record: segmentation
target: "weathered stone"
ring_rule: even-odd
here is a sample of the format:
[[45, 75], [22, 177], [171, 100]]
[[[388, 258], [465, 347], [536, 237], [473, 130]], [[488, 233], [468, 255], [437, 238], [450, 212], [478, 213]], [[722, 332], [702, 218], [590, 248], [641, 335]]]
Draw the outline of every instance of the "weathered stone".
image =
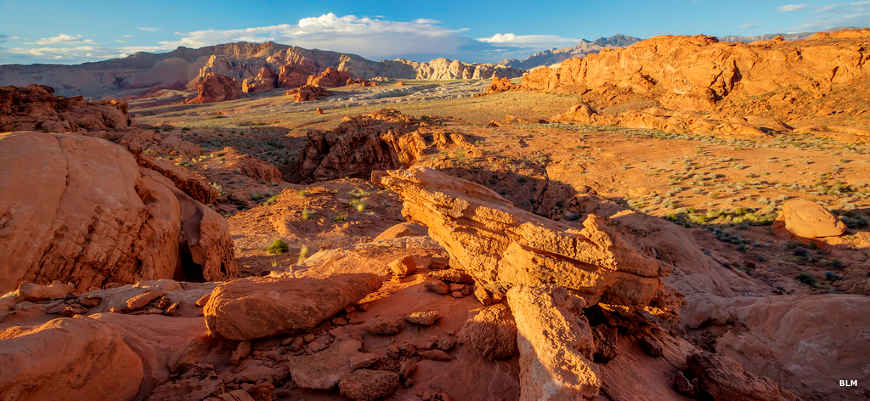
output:
[[823, 207], [813, 202], [801, 199], [793, 199], [785, 202], [782, 207], [781, 218], [785, 223], [785, 228], [790, 232], [796, 236], [806, 238], [819, 238], [837, 236], [841, 235], [845, 232], [846, 228], [845, 224]]
[[517, 353], [517, 328], [510, 311], [506, 304], [497, 304], [482, 309], [473, 317], [468, 320], [458, 334], [461, 342], [470, 347], [484, 357], [490, 360], [510, 358]]
[[435, 324], [440, 317], [439, 313], [436, 311], [424, 311], [422, 312], [413, 312], [406, 316], [405, 320], [409, 323], [422, 326], [430, 326]]
[[584, 316], [580, 315], [577, 306], [583, 304], [582, 298], [575, 298], [570, 295], [554, 296], [545, 291], [523, 286], [514, 286], [507, 294], [507, 300], [516, 322], [520, 369], [521, 401], [560, 400], [593, 400], [598, 394], [602, 383], [596, 367], [592, 362], [593, 339], [590, 327]]
[[576, 290], [592, 305], [600, 300], [610, 303], [633, 306], [648, 304], [661, 295], [663, 287], [659, 277], [664, 271], [664, 266], [635, 247], [610, 228], [602, 218], [589, 214], [580, 230], [533, 214], [518, 208], [488, 188], [424, 167], [415, 167], [407, 170], [388, 171], [379, 181], [397, 192], [404, 200], [403, 213], [408, 219], [427, 225], [431, 237], [440, 243], [451, 256], [451, 265], [460, 268], [474, 278], [475, 282], [493, 293], [502, 294], [514, 285], [540, 286], [554, 285]]
[[315, 354], [299, 356], [289, 358], [289, 366], [292, 378], [298, 386], [306, 389], [327, 390], [333, 388], [346, 375], [357, 369], [369, 366], [377, 360], [377, 355], [373, 354], [360, 352], [362, 345], [358, 340], [340, 340], [325, 350]]
[[359, 369], [341, 379], [338, 386], [340, 394], [355, 401], [372, 401], [393, 395], [399, 386], [399, 376], [394, 372], [379, 370]]
[[214, 289], [204, 309], [206, 323], [210, 331], [224, 338], [241, 341], [312, 329], [325, 320], [342, 311], [347, 306], [358, 301], [379, 287], [382, 281], [375, 274], [340, 274], [323, 279], [305, 278], [274, 279], [270, 278], [249, 278], [233, 280]]
[[93, 399], [127, 401], [135, 398], [143, 380], [143, 363], [117, 332], [108, 326], [95, 320], [86, 318], [58, 318], [37, 326], [15, 327], [0, 331], [0, 365], [4, 366], [0, 372], [0, 398], [12, 401], [33, 401], [50, 400], [67, 401]]

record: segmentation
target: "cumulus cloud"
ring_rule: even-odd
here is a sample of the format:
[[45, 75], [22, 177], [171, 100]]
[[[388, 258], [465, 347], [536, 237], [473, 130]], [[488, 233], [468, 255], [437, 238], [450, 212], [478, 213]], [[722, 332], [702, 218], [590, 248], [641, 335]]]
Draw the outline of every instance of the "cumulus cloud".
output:
[[[475, 39], [467, 35], [468, 29], [447, 27], [438, 20], [422, 18], [405, 21], [390, 20], [383, 17], [371, 17], [350, 15], [338, 16], [332, 12], [318, 16], [303, 18], [294, 23], [231, 29], [209, 29], [174, 33], [175, 39], [148, 43], [124, 43], [133, 35], [123, 35], [106, 40], [105, 44], [97, 44], [79, 35], [63, 34], [41, 39], [30, 47], [20, 44], [5, 52], [36, 61], [76, 62], [128, 56], [137, 52], [166, 52], [181, 46], [195, 48], [238, 41], [257, 42], [273, 41], [277, 43], [357, 54], [370, 59], [382, 59], [402, 57], [424, 60], [442, 56], [470, 61], [495, 61], [508, 57], [523, 57], [531, 50], [575, 45], [580, 40], [553, 35], [520, 35], [512, 33], [499, 33], [489, 37]], [[137, 27], [141, 31], [153, 32], [152, 27]]]
[[567, 38], [555, 35], [517, 35], [513, 33], [497, 33], [490, 37], [478, 38], [478, 41], [495, 45], [508, 47], [521, 48], [532, 48], [536, 49], [571, 46], [575, 45], [581, 40], [577, 38]]
[[436, 20], [420, 18], [412, 21], [393, 21], [375, 17], [359, 17], [354, 15], [336, 16], [333, 12], [316, 17], [301, 18], [296, 24], [286, 24], [223, 30], [202, 30], [180, 33], [177, 40], [160, 42], [159, 45], [168, 48], [182, 46], [194, 48], [222, 43], [241, 41], [257, 42], [272, 41], [309, 48], [316, 48], [355, 53], [372, 58], [382, 58], [408, 54], [449, 53], [459, 48], [464, 41], [460, 34], [466, 29], [452, 29], [444, 27]]
[[82, 38], [82, 35], [71, 35], [63, 33], [59, 34], [51, 37], [41, 38], [36, 41], [35, 44], [40, 45], [70, 44], [92, 44], [96, 43], [92, 40]]
[[778, 10], [784, 12], [791, 12], [801, 10], [807, 8], [807, 4], [788, 4], [778, 7]]

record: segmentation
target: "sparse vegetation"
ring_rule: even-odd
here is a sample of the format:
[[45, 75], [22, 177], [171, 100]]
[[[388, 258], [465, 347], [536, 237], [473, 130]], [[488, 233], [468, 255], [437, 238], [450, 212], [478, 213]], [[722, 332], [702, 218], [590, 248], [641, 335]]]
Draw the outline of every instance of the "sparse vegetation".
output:
[[280, 239], [276, 239], [265, 249], [268, 254], [274, 255], [279, 255], [288, 252], [289, 248], [288, 244], [284, 241]]

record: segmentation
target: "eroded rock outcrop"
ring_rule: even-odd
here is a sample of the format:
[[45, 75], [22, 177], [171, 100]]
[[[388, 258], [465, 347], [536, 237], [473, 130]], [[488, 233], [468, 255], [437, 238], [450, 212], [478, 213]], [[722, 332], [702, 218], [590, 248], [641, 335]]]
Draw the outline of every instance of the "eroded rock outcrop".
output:
[[594, 215], [587, 216], [582, 231], [539, 216], [519, 208], [486, 187], [424, 167], [417, 167], [404, 171], [391, 171], [381, 178], [381, 183], [397, 192], [404, 199], [403, 214], [408, 218], [428, 226], [430, 235], [450, 253], [451, 265], [464, 269], [480, 284], [492, 292], [502, 294], [515, 285], [542, 286], [553, 285], [579, 291], [589, 305], [602, 302], [643, 307], [657, 300], [662, 291], [661, 275], [668, 270], [663, 264], [645, 255], [619, 235], [611, 231], [606, 221]]
[[468, 141], [460, 134], [426, 129], [434, 123], [430, 120], [412, 118], [392, 109], [385, 109], [377, 112], [349, 118], [331, 131], [310, 131], [299, 169], [299, 180], [325, 180], [348, 176], [355, 177], [367, 177], [374, 170], [384, 170], [408, 166], [426, 154], [454, 145], [467, 145]]
[[[870, 76], [865, 49], [870, 38], [866, 30], [838, 36], [836, 41], [813, 37], [799, 41], [768, 41], [749, 43], [721, 42], [711, 36], [661, 36], [642, 41], [623, 49], [606, 50], [583, 58], [564, 60], [558, 68], [539, 67], [524, 74], [522, 86], [532, 89], [557, 92], [579, 93], [588, 106], [576, 108], [553, 118], [559, 121], [601, 125], [619, 125], [634, 128], [657, 129], [670, 132], [721, 133], [754, 136], [791, 131], [793, 123], [808, 115], [863, 114], [866, 107], [855, 99], [855, 93], [869, 93], [870, 89], [865, 83]], [[607, 112], [600, 111], [618, 105], [624, 106]]]
[[345, 71], [340, 71], [332, 67], [328, 67], [317, 75], [311, 75], [307, 78], [306, 85], [316, 86], [325, 88], [345, 86], [348, 81], [352, 80], [353, 76]]
[[0, 176], [0, 290], [12, 290], [22, 281], [48, 283], [55, 280], [72, 283], [78, 291], [112, 282], [131, 282], [145, 279], [174, 278], [192, 281], [221, 280], [233, 276], [237, 270], [227, 224], [220, 215], [186, 195], [168, 179], [153, 170], [137, 165], [135, 158], [123, 147], [101, 139], [85, 136], [27, 132], [0, 135], [0, 169], [8, 173]]
[[485, 94], [489, 94], [510, 91], [518, 88], [521, 86], [511, 82], [510, 79], [506, 78], [493, 77], [491, 81], [490, 86], [485, 90]]
[[0, 88], [0, 132], [37, 130], [51, 132], [77, 132], [93, 130], [115, 130], [129, 128], [131, 121], [126, 103], [114, 100], [99, 102], [88, 101], [80, 96], [69, 98], [54, 95], [54, 88], [40, 85], [30, 85], [26, 87], [5, 86]]
[[185, 103], [190, 104], [199, 104], [231, 100], [241, 98], [243, 94], [241, 85], [234, 79], [225, 75], [213, 73], [208, 73], [203, 79], [198, 82], [196, 87], [197, 93], [196, 97], [186, 100]]
[[660, 278], [669, 268], [643, 253], [609, 226], [606, 220], [591, 214], [586, 217], [582, 229], [573, 228], [520, 209], [486, 187], [424, 167], [416, 167], [402, 171], [390, 171], [378, 177], [381, 183], [397, 192], [404, 200], [403, 213], [408, 219], [428, 226], [430, 236], [441, 244], [449, 254], [451, 266], [466, 271], [482, 287], [497, 298], [506, 297], [516, 323], [520, 363], [521, 400], [588, 400], [597, 396], [602, 382], [592, 361], [595, 340], [583, 310], [600, 302], [631, 310], [639, 310], [651, 305], [668, 308], [674, 305], [665, 305], [666, 293]]
[[416, 72], [416, 79], [431, 80], [472, 79], [490, 79], [498, 77], [514, 78], [520, 76], [523, 70], [513, 68], [502, 65], [470, 63], [465, 63], [458, 60], [452, 60], [445, 58], [437, 58], [426, 62], [418, 62], [399, 59], [398, 61], [412, 66]]
[[285, 96], [294, 96], [295, 102], [312, 101], [317, 100], [323, 97], [330, 96], [331, 92], [319, 86], [309, 85], [306, 84], [295, 89], [285, 92]]
[[242, 92], [249, 95], [273, 89], [276, 87], [277, 79], [278, 77], [272, 69], [267, 66], [263, 66], [256, 76], [252, 78], [247, 78], [242, 81]]

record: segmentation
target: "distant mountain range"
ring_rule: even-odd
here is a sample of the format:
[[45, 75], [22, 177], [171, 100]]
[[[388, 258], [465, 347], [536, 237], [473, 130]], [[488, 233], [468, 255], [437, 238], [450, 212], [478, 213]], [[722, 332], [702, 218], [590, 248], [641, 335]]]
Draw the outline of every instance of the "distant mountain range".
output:
[[569, 58], [577, 58], [586, 56], [586, 55], [600, 52], [602, 49], [611, 48], [625, 47], [640, 41], [644, 39], [619, 34], [609, 37], [603, 37], [593, 41], [582, 39], [576, 46], [564, 48], [557, 48], [536, 52], [524, 60], [510, 59], [503, 60], [499, 64], [515, 68], [526, 69], [530, 69], [538, 66], [555, 64]]
[[720, 36], [716, 37], [721, 41], [736, 42], [751, 42], [765, 40], [770, 40], [775, 38], [778, 36], [782, 36], [784, 40], [788, 41], [801, 40], [819, 32], [834, 32], [849, 29], [861, 29], [861, 27], [843, 26], [835, 27], [827, 30], [821, 31], [790, 33], [775, 33], [758, 35], [746, 36], [733, 35], [725, 36]]
[[0, 65], [0, 86], [7, 85], [24, 86], [35, 83], [53, 87], [57, 94], [66, 96], [81, 95], [94, 98], [131, 96], [159, 88], [192, 89], [208, 72], [227, 76], [239, 82], [256, 76], [266, 67], [273, 75], [291, 74], [301, 75], [316, 74], [331, 66], [359, 78], [369, 78], [379, 76], [401, 79], [489, 79], [493, 77], [515, 77], [522, 74], [522, 70], [494, 64], [468, 63], [440, 58], [427, 62], [416, 62], [402, 59], [373, 61], [357, 55], [316, 49], [307, 49], [270, 42], [260, 43], [237, 42], [204, 47], [196, 49], [181, 47], [166, 53], [139, 53], [123, 58], [72, 65], [35, 64], [31, 65]]

